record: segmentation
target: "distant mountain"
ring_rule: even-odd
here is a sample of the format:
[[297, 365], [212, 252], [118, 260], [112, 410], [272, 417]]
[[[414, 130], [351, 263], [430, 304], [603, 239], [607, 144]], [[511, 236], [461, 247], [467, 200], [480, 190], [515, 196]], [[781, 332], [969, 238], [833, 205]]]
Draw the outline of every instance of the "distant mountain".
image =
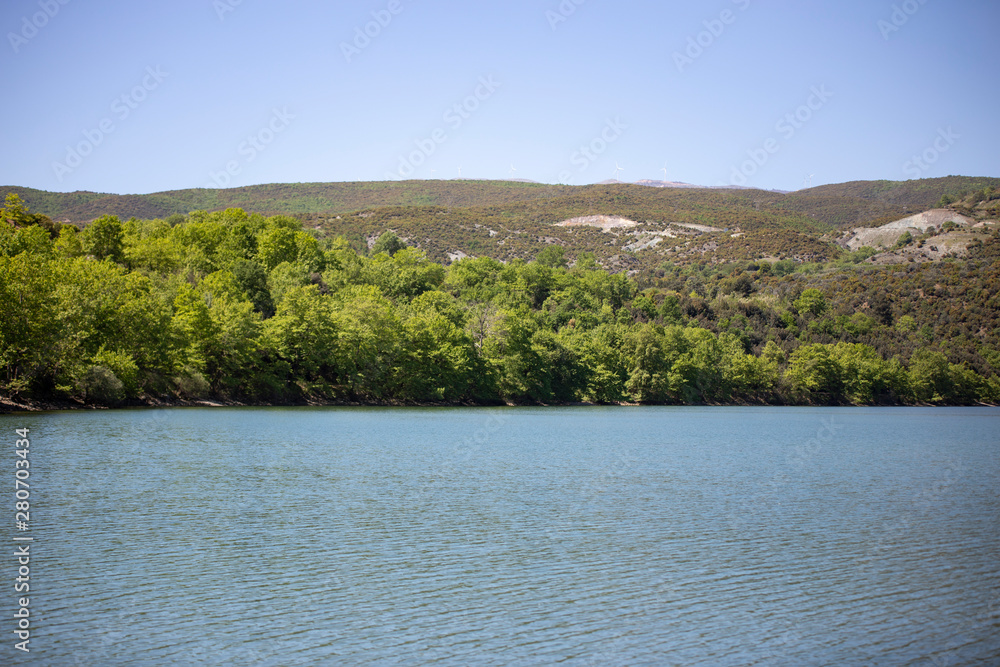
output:
[[[650, 187], [673, 188], [702, 189], [722, 189], [749, 190], [756, 189], [751, 187], [735, 185], [722, 185], [712, 186], [698, 185], [680, 182], [645, 179], [636, 181], [636, 184]], [[784, 191], [775, 191], [779, 193]]]
[[746, 188], [701, 186], [669, 181], [610, 182], [584, 186], [552, 185], [513, 180], [442, 180], [381, 182], [268, 184], [226, 189], [188, 189], [141, 195], [122, 195], [88, 192], [56, 193], [17, 186], [0, 187], [3, 193], [14, 192], [34, 211], [60, 221], [82, 224], [105, 214], [146, 219], [183, 215], [195, 210], [215, 211], [235, 207], [267, 215], [278, 214], [329, 216], [382, 207], [437, 207], [485, 211], [551, 223], [579, 216], [595, 214], [622, 215], [636, 220], [675, 221], [724, 227], [762, 225], [778, 228], [790, 225], [801, 231], [881, 225], [935, 207], [944, 195], [953, 196], [1000, 185], [1000, 178], [951, 177], [911, 181], [860, 181], [823, 186], [787, 193]]
[[653, 187], [676, 188], [684, 188], [707, 189], [709, 186], [697, 185], [681, 182], [657, 180], [645, 179], [641, 179], [635, 184]]
[[441, 180], [381, 182], [267, 184], [224, 189], [202, 188], [170, 191], [141, 195], [122, 195], [88, 192], [56, 193], [17, 186], [0, 187], [3, 194], [17, 193], [33, 212], [42, 213], [58, 221], [82, 224], [105, 214], [116, 215], [123, 219], [134, 217], [142, 219], [164, 218], [178, 214], [185, 215], [194, 210], [216, 211], [234, 207], [267, 215], [276, 214], [340, 213], [380, 206], [418, 206], [427, 205], [450, 206], [505, 205], [520, 201], [556, 196], [571, 191], [573, 186], [544, 185], [515, 181], [456, 180]]

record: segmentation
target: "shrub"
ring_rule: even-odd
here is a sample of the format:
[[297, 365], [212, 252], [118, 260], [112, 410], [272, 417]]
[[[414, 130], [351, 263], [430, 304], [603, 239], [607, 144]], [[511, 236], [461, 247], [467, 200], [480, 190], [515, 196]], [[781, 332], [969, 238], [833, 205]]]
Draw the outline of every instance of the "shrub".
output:
[[105, 405], [116, 405], [120, 403], [123, 397], [124, 389], [122, 381], [115, 376], [114, 372], [105, 366], [99, 365], [91, 365], [78, 380], [78, 388], [84, 400], [89, 403], [95, 403]]

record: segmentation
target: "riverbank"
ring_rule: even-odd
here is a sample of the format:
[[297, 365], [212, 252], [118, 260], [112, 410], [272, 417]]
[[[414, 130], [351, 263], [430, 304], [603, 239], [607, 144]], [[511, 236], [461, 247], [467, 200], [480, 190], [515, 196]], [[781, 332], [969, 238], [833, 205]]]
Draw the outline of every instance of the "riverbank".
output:
[[[364, 407], [472, 407], [513, 406], [518, 404], [498, 402], [415, 402], [393, 401], [357, 401], [318, 399], [307, 399], [299, 401], [267, 402], [245, 402], [223, 399], [190, 399], [154, 397], [148, 397], [127, 401], [114, 405], [105, 405], [69, 400], [47, 400], [0, 397], [0, 414], [32, 412], [76, 410], [99, 410], [141, 408], [212, 407], [317, 407], [321, 406]], [[559, 405], [595, 405], [591, 403], [574, 402]], [[634, 405], [627, 402], [619, 405]]]
[[1000, 405], [982, 402], [933, 404], [920, 402], [911, 403], [887, 400], [865, 405], [848, 403], [785, 403], [774, 401], [735, 401], [712, 403], [648, 403], [626, 402], [598, 403], [582, 401], [559, 403], [524, 403], [493, 401], [417, 402], [409, 401], [354, 401], [311, 398], [299, 401], [269, 402], [245, 402], [223, 399], [190, 399], [154, 397], [144, 397], [114, 405], [105, 405], [69, 400], [46, 400], [4, 397], [0, 395], [0, 415], [5, 414], [76, 410], [80, 411], [141, 408], [220, 407], [499, 407], [564, 407], [581, 406], [661, 406], [665, 405], [715, 407], [769, 407], [792, 406], [831, 407], [1000, 407]]

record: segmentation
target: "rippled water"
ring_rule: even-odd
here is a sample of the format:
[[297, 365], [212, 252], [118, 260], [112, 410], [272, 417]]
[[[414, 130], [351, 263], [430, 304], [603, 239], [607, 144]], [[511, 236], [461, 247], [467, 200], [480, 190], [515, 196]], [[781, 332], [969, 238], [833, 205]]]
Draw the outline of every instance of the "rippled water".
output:
[[[294, 408], [113, 411], [1, 417], [5, 432], [26, 424], [32, 427], [33, 535], [32, 608], [35, 631], [27, 664], [65, 665], [199, 664], [692, 665], [1000, 665], [1000, 411], [992, 409], [595, 408], [535, 409], [399, 409]], [[0, 662], [27, 662], [13, 649], [8, 619]], [[10, 610], [15, 596], [9, 592], [0, 603]]]

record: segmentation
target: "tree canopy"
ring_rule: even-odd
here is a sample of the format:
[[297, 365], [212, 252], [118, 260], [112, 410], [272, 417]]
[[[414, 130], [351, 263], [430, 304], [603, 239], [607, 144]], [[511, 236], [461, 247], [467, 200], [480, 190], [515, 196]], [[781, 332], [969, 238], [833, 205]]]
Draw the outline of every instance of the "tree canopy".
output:
[[189, 215], [174, 221], [99, 217], [78, 233], [71, 225], [53, 230], [10, 197], [0, 217], [0, 393], [13, 398], [55, 399], [109, 405], [176, 398], [260, 402], [610, 403], [970, 403], [999, 401], [996, 283], [1000, 280], [1000, 241], [988, 239], [968, 261], [917, 268], [845, 266], [811, 274], [761, 260], [720, 266], [664, 267], [657, 275], [608, 273], [584, 252], [570, 259], [562, 245], [548, 245], [531, 261], [468, 257], [444, 266], [390, 232], [379, 235], [369, 253], [359, 253], [351, 240], [322, 234], [287, 216], [266, 217], [237, 209]]

